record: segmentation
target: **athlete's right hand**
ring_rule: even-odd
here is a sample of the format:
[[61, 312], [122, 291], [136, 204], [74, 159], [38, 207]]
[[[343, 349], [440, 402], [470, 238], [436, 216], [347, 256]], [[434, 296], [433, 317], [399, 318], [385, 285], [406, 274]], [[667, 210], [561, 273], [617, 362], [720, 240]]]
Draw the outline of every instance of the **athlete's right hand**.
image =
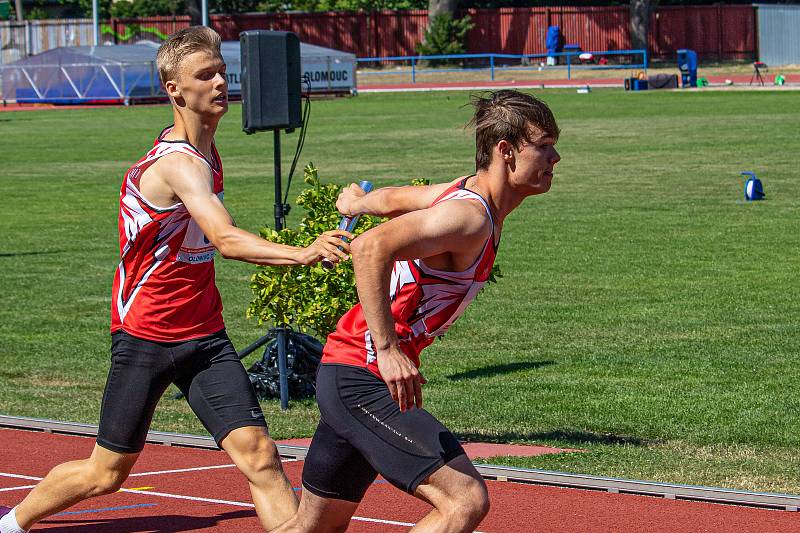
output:
[[415, 406], [421, 408], [423, 403], [421, 386], [426, 383], [425, 379], [408, 357], [397, 346], [389, 349], [378, 351], [377, 363], [380, 373], [386, 383], [392, 397], [399, 405], [401, 412], [409, 410]]
[[346, 216], [354, 216], [363, 214], [359, 209], [357, 205], [361, 197], [365, 196], [366, 194], [362, 188], [356, 183], [351, 183], [348, 187], [344, 187], [339, 194], [336, 204], [337, 211]]
[[343, 239], [351, 240], [355, 237], [352, 233], [338, 229], [324, 232], [310, 245], [304, 249], [300, 260], [301, 264], [310, 265], [318, 262], [324, 259], [328, 259], [335, 263], [348, 259], [350, 251], [350, 243]]

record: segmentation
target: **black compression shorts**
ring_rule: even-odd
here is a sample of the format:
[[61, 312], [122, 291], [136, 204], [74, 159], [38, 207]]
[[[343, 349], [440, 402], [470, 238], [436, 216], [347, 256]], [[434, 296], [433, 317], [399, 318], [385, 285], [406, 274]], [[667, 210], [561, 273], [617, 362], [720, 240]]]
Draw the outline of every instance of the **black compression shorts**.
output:
[[120, 330], [112, 334], [111, 365], [102, 403], [97, 443], [102, 447], [120, 453], [136, 453], [142, 451], [156, 405], [170, 383], [175, 383], [187, 399], [190, 406], [218, 444], [234, 429], [247, 426], [266, 427], [265, 419], [246, 372], [224, 330], [204, 338], [172, 343], [144, 340]]
[[303, 484], [306, 490], [321, 497], [359, 502], [378, 474], [400, 489], [412, 494], [428, 476], [453, 459], [465, 453], [459, 442], [446, 427], [425, 410], [416, 408], [403, 413], [392, 398], [385, 383], [366, 369], [347, 365], [322, 364], [317, 375], [317, 399], [322, 417], [311, 443], [303, 471]]

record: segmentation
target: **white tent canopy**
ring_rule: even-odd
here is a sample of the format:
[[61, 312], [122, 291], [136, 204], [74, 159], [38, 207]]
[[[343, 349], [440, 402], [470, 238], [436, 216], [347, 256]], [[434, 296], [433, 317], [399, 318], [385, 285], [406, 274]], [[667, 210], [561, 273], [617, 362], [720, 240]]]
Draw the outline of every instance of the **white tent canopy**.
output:
[[[134, 45], [59, 47], [18, 61], [6, 66], [0, 66], [0, 98], [19, 102], [44, 103], [130, 102], [165, 98], [154, 62], [158, 43], [144, 42]], [[301, 61], [303, 77], [309, 82], [303, 87], [311, 92], [351, 92], [355, 87], [355, 55], [323, 47], [301, 43]], [[221, 51], [228, 66], [229, 95], [236, 96], [241, 95], [241, 73], [240, 44], [237, 40], [222, 43]]]

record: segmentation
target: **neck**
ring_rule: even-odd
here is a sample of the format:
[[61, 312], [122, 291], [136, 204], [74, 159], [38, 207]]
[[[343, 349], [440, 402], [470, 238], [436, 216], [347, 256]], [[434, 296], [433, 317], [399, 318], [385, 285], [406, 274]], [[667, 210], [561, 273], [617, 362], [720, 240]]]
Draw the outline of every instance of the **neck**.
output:
[[172, 130], [165, 138], [168, 140], [186, 140], [201, 152], [207, 159], [211, 160], [211, 148], [219, 119], [217, 119], [212, 122], [203, 121], [201, 117], [197, 115], [184, 116], [176, 109], [174, 113], [174, 126]]
[[491, 168], [488, 170], [479, 170], [473, 179], [473, 186], [479, 189], [495, 215], [498, 223], [502, 224], [507, 215], [511, 213], [525, 199], [525, 195], [520, 194], [508, 185], [504, 176], [498, 176], [496, 169]]

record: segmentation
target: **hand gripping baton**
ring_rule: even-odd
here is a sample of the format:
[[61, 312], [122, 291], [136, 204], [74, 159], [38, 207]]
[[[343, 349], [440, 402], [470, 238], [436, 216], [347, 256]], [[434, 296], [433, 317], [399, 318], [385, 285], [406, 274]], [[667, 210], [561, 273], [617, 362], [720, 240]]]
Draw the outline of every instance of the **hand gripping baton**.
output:
[[[342, 216], [337, 229], [346, 231], [352, 233], [357, 224], [359, 219], [359, 215], [350, 217], [346, 216]], [[359, 186], [366, 194], [373, 190], [373, 186], [371, 182], [364, 180], [359, 183]], [[320, 264], [326, 269], [331, 269], [335, 266], [333, 262], [328, 259], [323, 259]], [[341, 240], [346, 240], [343, 236]]]

